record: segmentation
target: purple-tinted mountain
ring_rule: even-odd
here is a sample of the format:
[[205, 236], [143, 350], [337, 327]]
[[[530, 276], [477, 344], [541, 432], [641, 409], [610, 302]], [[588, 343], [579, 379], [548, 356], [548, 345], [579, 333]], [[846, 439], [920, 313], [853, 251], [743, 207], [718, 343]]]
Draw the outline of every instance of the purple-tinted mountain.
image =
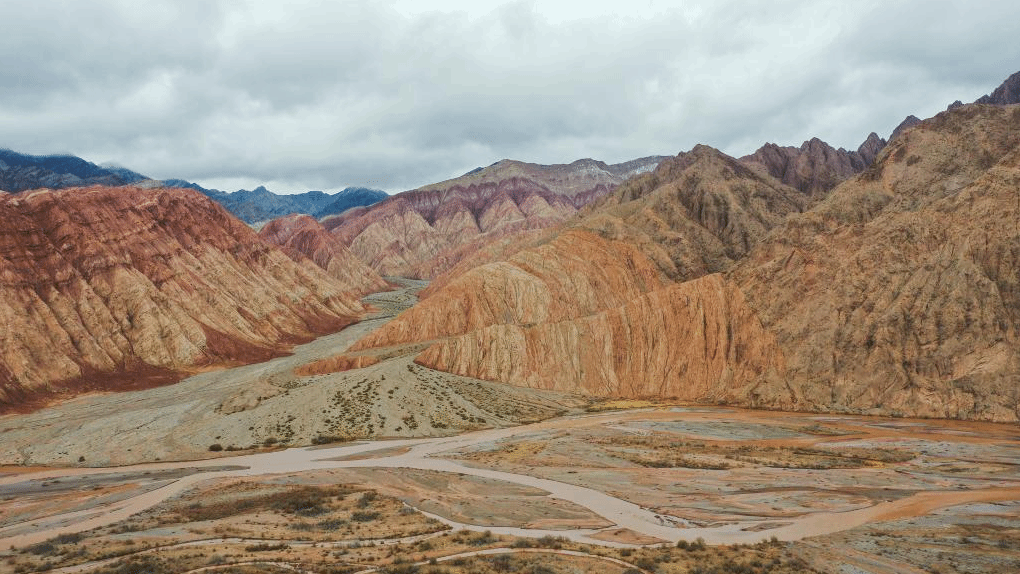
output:
[[862, 172], [870, 166], [887, 142], [872, 132], [856, 151], [848, 151], [842, 148], [837, 149], [817, 138], [804, 142], [799, 148], [791, 146], [779, 146], [769, 142], [752, 154], [741, 158], [742, 162], [758, 170], [762, 170], [783, 183], [800, 191], [814, 199], [820, 199], [836, 186], [852, 176]]
[[990, 94], [982, 97], [973, 103], [981, 104], [1008, 105], [1020, 103], [1020, 71], [1012, 75]]

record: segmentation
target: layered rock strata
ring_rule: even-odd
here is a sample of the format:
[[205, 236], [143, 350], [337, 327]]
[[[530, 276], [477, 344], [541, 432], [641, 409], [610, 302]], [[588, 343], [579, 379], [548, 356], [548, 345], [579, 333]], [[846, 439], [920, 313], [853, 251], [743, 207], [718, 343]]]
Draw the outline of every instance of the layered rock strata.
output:
[[16, 405], [31, 397], [63, 390], [73, 392], [169, 382], [197, 367], [227, 361], [253, 361], [283, 352], [288, 344], [348, 325], [363, 308], [344, 288], [311, 261], [295, 262], [280, 250], [261, 241], [253, 231], [210, 200], [193, 190], [121, 187], [31, 191], [16, 195], [0, 193], [0, 325], [0, 404]]
[[611, 166], [594, 160], [581, 160], [565, 165], [539, 165], [507, 160], [471, 172], [461, 177], [399, 194], [368, 208], [356, 208], [336, 217], [324, 220], [324, 224], [359, 257], [382, 275], [399, 275], [420, 278], [432, 278], [454, 267], [469, 251], [463, 247], [473, 244], [478, 245], [523, 231], [552, 227], [565, 221], [581, 207], [607, 193], [629, 177], [653, 169], [661, 158], [651, 157]]
[[[732, 192], [757, 186], [766, 176], [732, 169], [719, 153], [700, 148], [661, 165], [655, 174], [637, 178], [594, 206], [581, 221], [514, 249], [502, 248], [505, 257], [448, 278], [418, 306], [358, 343], [363, 350], [398, 343], [433, 341], [416, 360], [426, 366], [519, 385], [576, 390], [600, 395], [675, 397], [759, 407], [1012, 421], [1020, 417], [1020, 148], [1020, 108], [968, 104], [904, 129], [864, 172], [834, 189], [826, 199], [801, 214], [789, 200], [790, 189], [772, 180], [772, 192], [760, 196]], [[620, 260], [646, 272], [642, 283], [616, 280], [613, 294], [595, 294], [577, 278], [598, 276], [599, 270], [621, 269]], [[412, 326], [426, 320], [449, 326], [416, 336]], [[760, 206], [759, 218], [736, 206]], [[704, 189], [729, 190], [727, 194], [704, 195]], [[663, 238], [675, 232], [674, 248]]]
[[272, 220], [260, 230], [259, 235], [266, 242], [281, 247], [288, 256], [297, 261], [307, 258], [324, 270], [349, 292], [358, 295], [362, 295], [383, 290], [389, 285], [374, 270], [367, 266], [330, 233], [315, 219], [307, 215], [296, 214]]

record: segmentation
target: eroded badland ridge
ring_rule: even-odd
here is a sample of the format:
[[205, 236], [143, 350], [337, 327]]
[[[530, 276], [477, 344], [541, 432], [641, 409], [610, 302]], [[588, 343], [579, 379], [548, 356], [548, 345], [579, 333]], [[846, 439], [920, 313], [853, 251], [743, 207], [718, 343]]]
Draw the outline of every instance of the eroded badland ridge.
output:
[[[972, 105], [955, 108], [904, 131], [879, 154], [871, 168], [835, 188], [827, 198], [805, 210], [804, 195], [704, 145], [661, 164], [654, 173], [631, 180], [565, 229], [500, 250], [493, 260], [450, 277], [440, 277], [422, 303], [355, 345], [359, 350], [418, 341], [433, 342], [416, 360], [433, 368], [515, 384], [616, 396], [661, 396], [774, 408], [847, 411], [1015, 421], [1020, 413], [1017, 298], [1018, 255], [1017, 162], [1020, 113], [1015, 106]], [[687, 363], [672, 354], [684, 346], [699, 350]]]
[[543, 165], [507, 160], [471, 172], [461, 177], [402, 193], [369, 207], [352, 209], [334, 218], [326, 218], [323, 224], [359, 257], [382, 275], [396, 275], [427, 279], [432, 278], [456, 265], [465, 255], [487, 243], [517, 232], [552, 227], [564, 221], [592, 200], [605, 194], [633, 175], [653, 169], [662, 157], [649, 157], [613, 165], [587, 159], [559, 165]]
[[18, 404], [28, 397], [62, 389], [72, 392], [153, 384], [175, 380], [194, 368], [222, 362], [264, 360], [285, 350], [289, 344], [350, 325], [363, 308], [345, 285], [308, 260], [297, 262], [270, 245], [212, 201], [191, 190], [92, 187], [34, 191], [16, 195], [0, 194], [0, 212], [4, 225], [0, 233], [0, 324], [0, 403]]

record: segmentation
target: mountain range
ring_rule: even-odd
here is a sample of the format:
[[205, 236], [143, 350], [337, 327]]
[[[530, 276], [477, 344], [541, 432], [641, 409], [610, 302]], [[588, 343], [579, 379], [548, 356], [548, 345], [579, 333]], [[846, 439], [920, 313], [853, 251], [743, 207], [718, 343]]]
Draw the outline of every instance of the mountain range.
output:
[[[1020, 233], [1017, 191], [1020, 173], [1020, 108], [1007, 104], [954, 106], [930, 120], [906, 122], [887, 144], [873, 137], [857, 153], [864, 162], [848, 164], [858, 173], [824, 193], [833, 162], [808, 161], [789, 186], [762, 167], [760, 156], [737, 160], [703, 145], [663, 162], [651, 173], [635, 177], [583, 210], [579, 218], [541, 234], [486, 248], [434, 280], [419, 304], [361, 340], [352, 350], [362, 355], [395, 345], [428, 344], [415, 361], [433, 369], [518, 385], [605, 396], [658, 397], [769, 408], [1016, 421], [1020, 416], [1020, 287]], [[818, 142], [808, 142], [799, 152], [835, 157]]]
[[[13, 405], [59, 392], [165, 382], [209, 365], [260, 359], [286, 351], [287, 345], [348, 325], [364, 311], [357, 296], [387, 288], [386, 275], [431, 279], [419, 303], [358, 341], [344, 358], [324, 362], [344, 369], [384, 359], [396, 345], [415, 349], [415, 363], [431, 369], [514, 385], [609, 397], [654, 397], [765, 408], [1016, 421], [1020, 418], [1020, 201], [1020, 112], [1017, 74], [973, 105], [955, 103], [932, 119], [906, 118], [886, 141], [873, 132], [854, 152], [811, 139], [798, 148], [769, 144], [739, 159], [702, 144], [671, 157], [651, 156], [613, 165], [590, 159], [548, 166], [509, 160], [316, 220], [342, 198], [314, 191], [286, 201], [262, 188], [232, 194], [183, 188], [187, 182], [122, 184], [136, 173], [103, 168], [66, 156], [48, 163], [10, 152], [3, 168], [19, 186], [37, 176], [61, 183], [96, 178], [99, 186], [0, 194], [5, 229], [0, 232], [0, 316], [9, 328], [0, 335], [0, 402]], [[286, 213], [255, 232], [209, 198], [229, 204], [252, 222], [272, 213]], [[312, 214], [291, 214], [297, 204]]]
[[16, 405], [62, 393], [129, 388], [171, 382], [206, 365], [263, 360], [286, 351], [289, 346], [352, 323], [363, 310], [355, 295], [359, 288], [332, 277], [307, 258], [295, 260], [267, 242], [213, 201], [194, 191], [174, 188], [92, 187], [32, 191], [14, 195], [0, 192], [0, 213], [5, 224], [0, 231], [0, 366], [0, 404]]
[[608, 193], [629, 177], [652, 170], [664, 157], [652, 156], [613, 165], [590, 159], [581, 159], [568, 164], [542, 165], [504, 159], [484, 168], [476, 169], [460, 177], [399, 194], [369, 207], [352, 209], [336, 217], [324, 219], [323, 224], [359, 257], [383, 275], [398, 275], [417, 278], [431, 278], [449, 269], [481, 246], [507, 236], [550, 227], [566, 221], [585, 205]]
[[296, 213], [321, 217], [337, 214], [353, 207], [371, 205], [389, 196], [383, 191], [360, 187], [348, 187], [334, 194], [317, 191], [289, 195], [272, 193], [262, 185], [251, 191], [241, 190], [230, 193], [204, 187], [182, 179], [154, 180], [126, 168], [114, 166], [100, 166], [73, 155], [56, 155], [36, 156], [18, 153], [7, 149], [0, 149], [0, 191], [15, 193], [36, 189], [61, 189], [96, 185], [107, 186], [137, 185], [148, 187], [159, 185], [191, 189], [201, 192], [221, 204], [237, 217], [249, 224], [262, 223], [274, 218]]
[[168, 180], [165, 184], [196, 189], [222, 205], [241, 220], [250, 224], [263, 223], [272, 219], [293, 214], [303, 214], [322, 217], [341, 213], [351, 208], [371, 205], [389, 197], [384, 191], [360, 187], [348, 187], [334, 194], [316, 191], [294, 194], [274, 194], [261, 185], [253, 190], [241, 190], [230, 193], [205, 188], [179, 180]]
[[70, 155], [35, 156], [18, 153], [8, 149], [0, 149], [0, 190], [15, 193], [31, 189], [46, 188], [57, 189], [76, 186], [97, 185], [115, 186], [141, 182], [149, 178], [130, 170], [113, 166], [101, 167], [78, 157]]

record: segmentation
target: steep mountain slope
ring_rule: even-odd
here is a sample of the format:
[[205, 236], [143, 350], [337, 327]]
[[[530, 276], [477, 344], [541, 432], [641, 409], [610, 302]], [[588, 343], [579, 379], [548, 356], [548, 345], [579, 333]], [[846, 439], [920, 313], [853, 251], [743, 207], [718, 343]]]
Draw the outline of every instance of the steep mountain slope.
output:
[[354, 255], [333, 236], [316, 220], [312, 216], [296, 214], [272, 220], [260, 230], [259, 235], [266, 242], [279, 246], [293, 259], [299, 262], [305, 258], [310, 259], [335, 279], [347, 291], [357, 295], [362, 295], [381, 290], [387, 287], [386, 281]]
[[1009, 105], [1020, 103], [1020, 72], [1017, 72], [1008, 78], [990, 94], [983, 96], [974, 102], [978, 104]]
[[563, 229], [523, 241], [502, 251], [500, 259], [436, 281], [437, 287], [423, 293], [423, 301], [357, 344], [362, 349], [465, 334], [491, 325], [549, 323], [579, 318], [623, 305], [647, 293], [666, 287], [671, 281], [690, 279], [727, 269], [788, 214], [801, 211], [804, 199], [801, 193], [753, 171], [736, 160], [706, 146], [700, 146], [659, 164], [655, 171], [632, 180], [584, 211], [585, 216]]
[[67, 155], [31, 156], [0, 148], [0, 191], [15, 193], [31, 189], [46, 188], [56, 189], [87, 185], [122, 185], [148, 180], [145, 176], [123, 168], [98, 166], [79, 157]]
[[[871, 168], [836, 188], [826, 199], [807, 212], [765, 210], [777, 217], [745, 248], [739, 229], [753, 229], [746, 214], [718, 217], [719, 196], [688, 205], [699, 189], [747, 185], [750, 175], [710, 167], [728, 165], [713, 154], [690, 152], [660, 166], [655, 175], [669, 174], [667, 186], [646, 175], [619, 189], [569, 230], [534, 240], [502, 261], [484, 265], [447, 280], [418, 306], [359, 342], [361, 351], [414, 341], [432, 341], [415, 361], [429, 367], [521, 385], [617, 396], [670, 396], [759, 407], [1004, 420], [1020, 419], [1020, 159], [1020, 107], [968, 105], [948, 111], [905, 130], [882, 151]], [[707, 275], [712, 266], [685, 265], [685, 249], [665, 250], [667, 257], [657, 256], [652, 246], [664, 245], [649, 217], [636, 217], [655, 196], [672, 185], [679, 192], [653, 210], [658, 215], [672, 204], [674, 212], [687, 215], [669, 228], [686, 230], [676, 245], [700, 245], [701, 261], [729, 261], [726, 273]], [[620, 268], [620, 262], [661, 273], [640, 285], [617, 282], [614, 295], [592, 296], [583, 284], [573, 296], [574, 278]], [[596, 238], [612, 246], [607, 254], [586, 255], [593, 249], [571, 237], [593, 221], [604, 221]], [[776, 191], [764, 205], [787, 206], [777, 183]], [[443, 323], [443, 327], [415, 333], [422, 320]], [[608, 215], [633, 203], [630, 219]], [[697, 243], [699, 227], [718, 241]], [[578, 271], [568, 274], [551, 264], [563, 261]], [[475, 319], [457, 323], [454, 316], [474, 312]], [[510, 284], [531, 286], [530, 290], [502, 288]], [[674, 276], [664, 260], [682, 272]], [[519, 263], [530, 256], [533, 269]], [[670, 287], [666, 277], [682, 281]]]
[[715, 274], [648, 293], [624, 305], [567, 321], [532, 324], [498, 324], [432, 346], [417, 357], [416, 362], [436, 369], [535, 388], [591, 394], [596, 396], [669, 397], [702, 401], [743, 402], [760, 385], [776, 387], [783, 369], [782, 356], [771, 333], [766, 332], [738, 289]]
[[767, 143], [754, 153], [740, 159], [747, 164], [758, 167], [785, 184], [795, 188], [816, 200], [822, 198], [840, 183], [863, 171], [873, 163], [880, 150], [886, 145], [886, 141], [872, 132], [856, 151], [850, 152], [841, 148], [836, 149], [816, 137], [805, 142], [798, 148]]
[[381, 274], [431, 278], [452, 267], [464, 253], [459, 247], [481, 240], [487, 241], [524, 230], [545, 228], [563, 222], [584, 205], [608, 192], [630, 176], [652, 170], [662, 158], [651, 157], [613, 165], [587, 159], [564, 165], [541, 165], [505, 160], [455, 179], [399, 194], [369, 208], [351, 210], [339, 217], [326, 220], [325, 225], [358, 256]]
[[970, 105], [945, 112], [906, 131], [893, 141], [874, 168], [839, 188], [815, 210], [792, 218], [733, 272], [733, 277], [783, 350], [788, 365], [787, 380], [800, 408], [867, 410], [929, 416], [1013, 420], [1020, 416], [1020, 191], [1020, 108]]
[[0, 404], [18, 404], [32, 397], [62, 390], [76, 391], [169, 382], [197, 366], [226, 361], [251, 361], [282, 352], [287, 344], [349, 324], [363, 308], [343, 287], [310, 261], [296, 263], [204, 196], [189, 190], [92, 187], [0, 196], [0, 294]]

